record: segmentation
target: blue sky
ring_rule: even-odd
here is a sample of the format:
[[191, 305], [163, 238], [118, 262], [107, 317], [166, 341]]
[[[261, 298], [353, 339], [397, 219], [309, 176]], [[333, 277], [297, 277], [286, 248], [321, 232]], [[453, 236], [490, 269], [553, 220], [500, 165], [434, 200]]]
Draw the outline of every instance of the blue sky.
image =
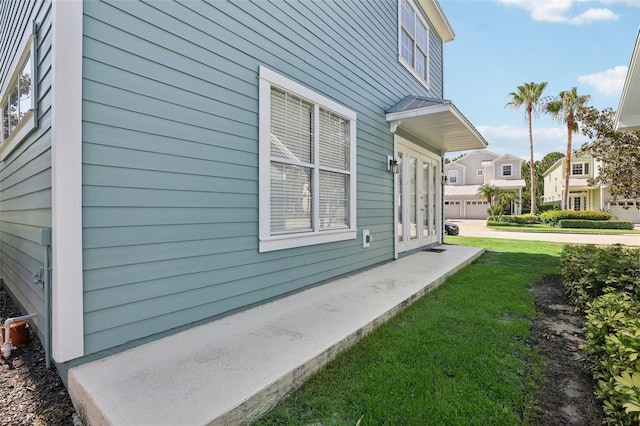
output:
[[[525, 82], [549, 82], [543, 96], [552, 96], [576, 86], [579, 94], [591, 95], [591, 105], [599, 109], [610, 107], [616, 110], [640, 23], [640, 0], [440, 0], [440, 4], [456, 35], [454, 40], [445, 44], [445, 98], [450, 99], [483, 135], [489, 143], [488, 149], [499, 154], [509, 153], [528, 160], [529, 154], [528, 131], [523, 109], [515, 110], [505, 106], [510, 100], [508, 94]], [[551, 151], [566, 152], [566, 128], [542, 113], [533, 123], [534, 156], [537, 161]], [[574, 148], [578, 148], [587, 139], [580, 134], [574, 134]]]

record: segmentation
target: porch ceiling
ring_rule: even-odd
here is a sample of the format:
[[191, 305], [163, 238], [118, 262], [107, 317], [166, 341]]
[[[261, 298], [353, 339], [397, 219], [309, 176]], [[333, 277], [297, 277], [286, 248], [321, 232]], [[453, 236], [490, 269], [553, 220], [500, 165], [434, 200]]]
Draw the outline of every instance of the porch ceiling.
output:
[[400, 128], [427, 142], [434, 147], [444, 152], [460, 151], [486, 148], [488, 143], [479, 132], [454, 105], [450, 100], [429, 98], [413, 96], [409, 96], [398, 103], [387, 111], [386, 118], [393, 132]]

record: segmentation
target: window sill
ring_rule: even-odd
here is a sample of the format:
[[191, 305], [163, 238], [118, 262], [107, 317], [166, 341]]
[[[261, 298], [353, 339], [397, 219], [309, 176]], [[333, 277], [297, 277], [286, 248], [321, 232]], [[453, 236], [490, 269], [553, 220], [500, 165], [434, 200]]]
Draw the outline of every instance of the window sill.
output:
[[296, 234], [292, 235], [286, 235], [275, 237], [261, 238], [259, 245], [259, 252], [266, 252], [286, 249], [335, 242], [355, 239], [358, 231], [354, 229], [341, 229], [343, 230], [326, 231], [315, 233]]

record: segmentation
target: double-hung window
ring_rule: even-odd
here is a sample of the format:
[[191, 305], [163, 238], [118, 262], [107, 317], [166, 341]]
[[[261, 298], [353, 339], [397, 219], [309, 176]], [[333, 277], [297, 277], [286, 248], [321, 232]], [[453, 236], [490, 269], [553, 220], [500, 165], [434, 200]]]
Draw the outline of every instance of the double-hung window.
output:
[[335, 102], [264, 67], [260, 67], [259, 113], [260, 117], [260, 182], [260, 251], [269, 251], [351, 239], [356, 238], [356, 113]]
[[400, 62], [404, 64], [418, 79], [428, 86], [429, 82], [429, 64], [428, 55], [429, 37], [428, 26], [417, 9], [412, 0], [400, 0], [399, 5], [400, 5], [399, 42]]
[[587, 163], [572, 163], [571, 167], [572, 167], [571, 175], [585, 175], [589, 174], [589, 164]]
[[35, 64], [34, 55], [36, 51], [35, 44], [35, 35], [29, 35], [26, 39], [20, 56], [14, 59], [13, 72], [0, 90], [0, 110], [1, 114], [0, 127], [0, 151], [1, 159], [5, 157], [37, 126], [35, 108]]
[[512, 165], [510, 164], [503, 164], [501, 168], [501, 176], [505, 177], [509, 177], [512, 176]]

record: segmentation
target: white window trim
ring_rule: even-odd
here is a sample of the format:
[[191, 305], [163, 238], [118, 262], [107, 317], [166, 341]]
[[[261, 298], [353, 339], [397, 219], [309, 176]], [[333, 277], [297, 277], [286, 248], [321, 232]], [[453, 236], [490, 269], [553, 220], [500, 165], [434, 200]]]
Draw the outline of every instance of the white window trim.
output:
[[[458, 170], [450, 170], [447, 172], [448, 176], [448, 183], [451, 184], [458, 184], [459, 175]], [[455, 182], [451, 179], [454, 177], [455, 177]]]
[[[357, 234], [356, 217], [356, 124], [357, 114], [343, 106], [261, 65], [259, 71], [259, 215], [259, 251], [263, 252], [355, 239]], [[350, 163], [348, 228], [333, 230], [316, 230], [309, 232], [272, 236], [271, 231], [270, 203], [271, 199], [270, 173], [271, 161], [270, 151], [271, 141], [271, 86], [280, 88], [312, 103], [341, 115], [350, 120]]]
[[[27, 58], [31, 56], [31, 68], [32, 86], [31, 107], [27, 113], [23, 116], [15, 130], [9, 136], [6, 140], [2, 141], [2, 136], [0, 133], [0, 160], [4, 160], [9, 154], [15, 150], [26, 137], [36, 129], [37, 125], [37, 115], [35, 112], [37, 99], [37, 76], [36, 72], [37, 66], [37, 59], [35, 55], [37, 51], [36, 42], [36, 34], [26, 34], [24, 35], [20, 45], [23, 46], [21, 50], [21, 55], [15, 58], [12, 64], [10, 74], [11, 78], [5, 81], [0, 91], [0, 108], [4, 105], [16, 80], [17, 79]], [[2, 126], [0, 121], [0, 127]]]
[[477, 169], [476, 174], [478, 176], [484, 176], [484, 173], [483, 169]]
[[[398, 52], [398, 60], [426, 89], [430, 89], [430, 67], [431, 63], [430, 52], [430, 45], [431, 31], [430, 27], [423, 17], [413, 0], [407, 0], [416, 15], [426, 28], [427, 34], [427, 50], [426, 54], [427, 60], [426, 70], [427, 78], [425, 79], [418, 73], [412, 64], [408, 63], [406, 59], [402, 55], [402, 28], [401, 17], [402, 0], [398, 0], [398, 20], [397, 24]], [[415, 58], [415, 51], [414, 56]]]
[[[500, 167], [500, 176], [503, 177], [512, 177], [516, 174], [515, 173], [513, 164], [509, 163], [510, 164], [502, 164]], [[505, 175], [504, 172], [504, 167], [509, 166], [511, 171], [512, 172], [508, 175]]]

